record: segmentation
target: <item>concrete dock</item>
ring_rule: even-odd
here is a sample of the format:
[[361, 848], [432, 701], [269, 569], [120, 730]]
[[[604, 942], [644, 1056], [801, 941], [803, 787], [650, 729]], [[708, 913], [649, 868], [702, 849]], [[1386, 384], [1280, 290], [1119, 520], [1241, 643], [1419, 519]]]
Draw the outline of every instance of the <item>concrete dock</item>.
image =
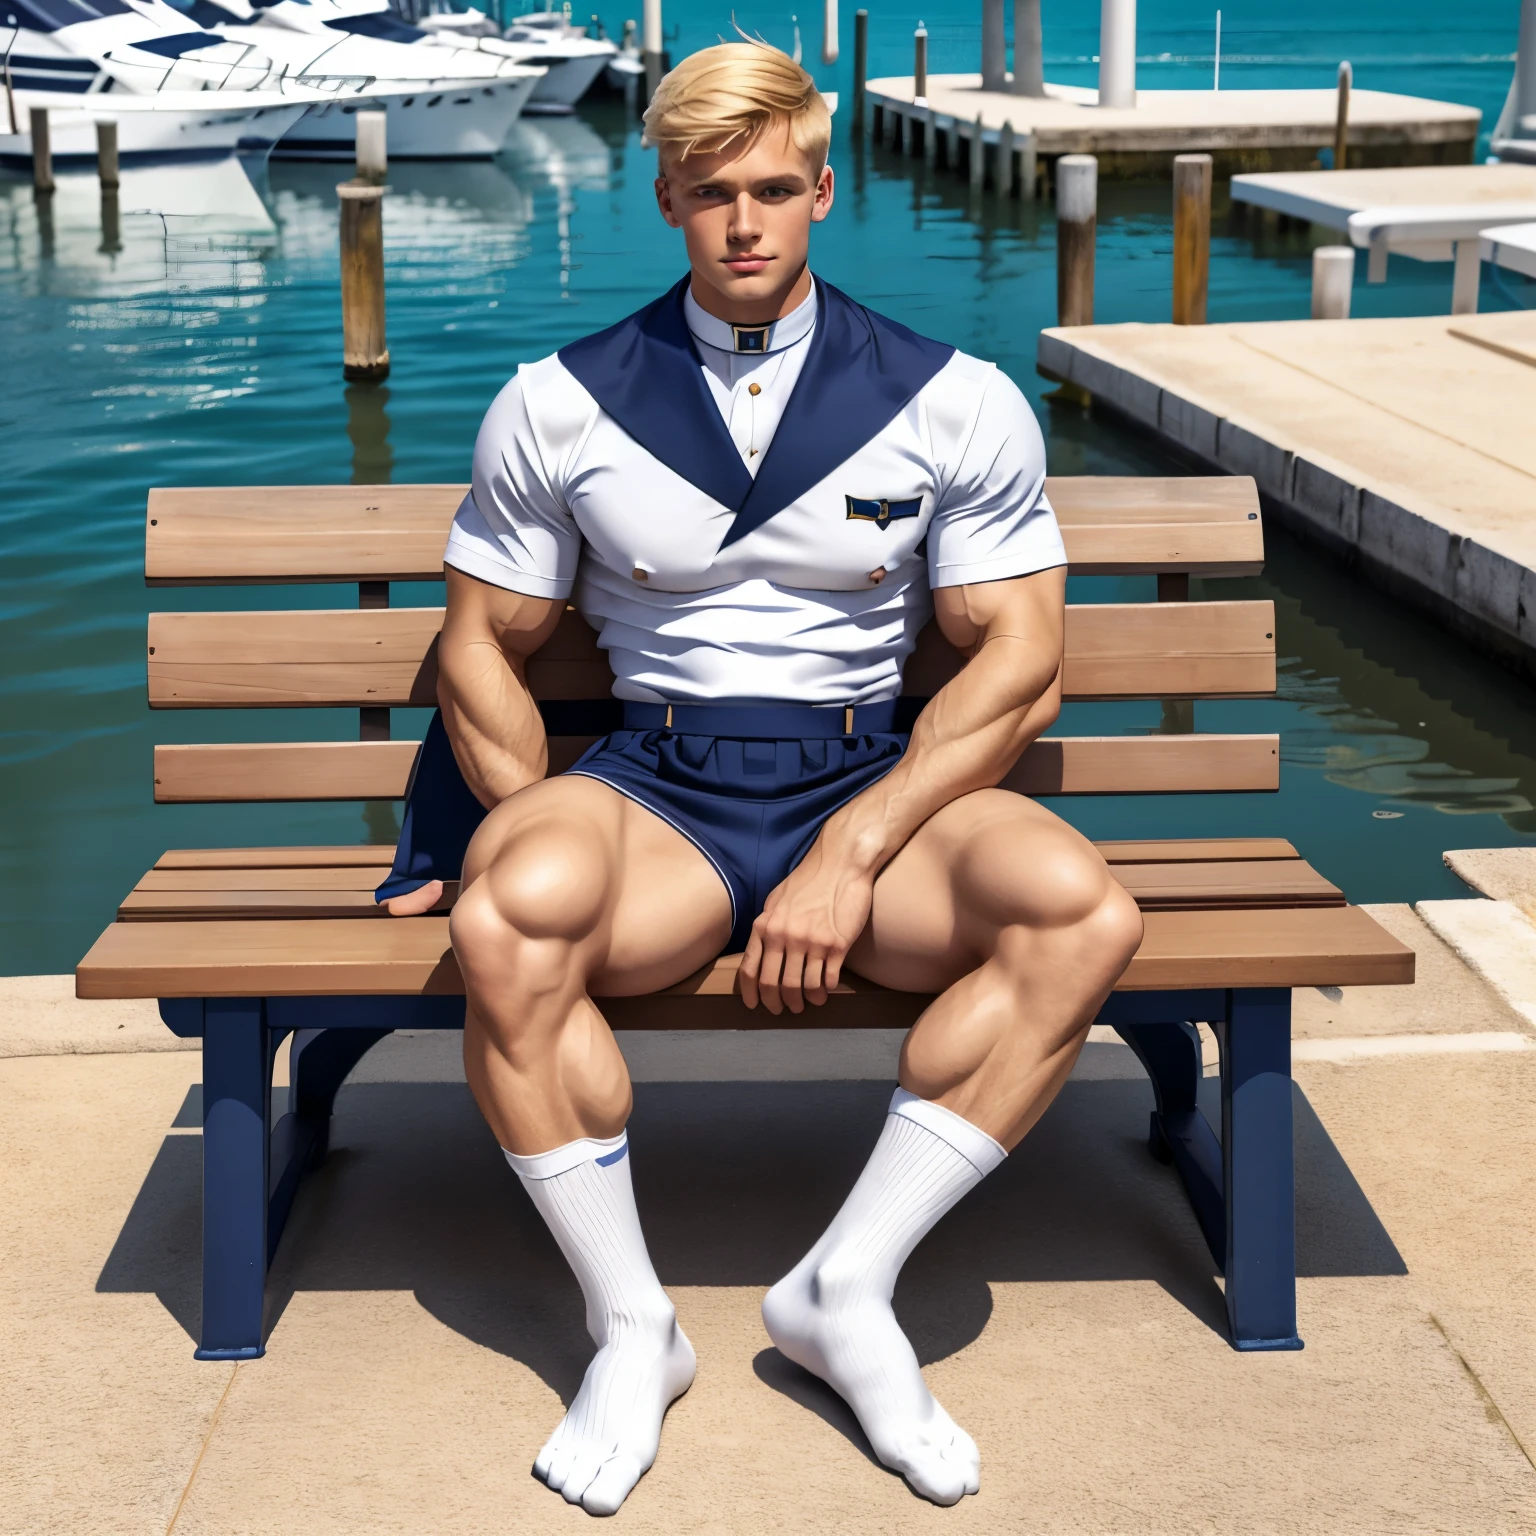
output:
[[[1093, 89], [1047, 84], [1044, 98], [981, 90], [981, 75], [929, 75], [924, 105], [914, 104], [914, 77], [885, 77], [868, 82], [869, 106], [880, 109], [885, 133], [890, 137], [894, 118], [926, 122], [931, 111], [940, 135], [967, 134], [980, 115], [985, 143], [993, 145], [1006, 122], [1017, 135], [1034, 134], [1036, 154], [1045, 162], [1068, 153], [1094, 153], [1103, 176], [1169, 176], [1172, 156], [1188, 152], [1211, 152], [1217, 176], [1315, 167], [1320, 149], [1333, 144], [1338, 96], [1333, 89], [1263, 90], [1141, 90], [1131, 108], [1100, 108]], [[1348, 141], [1351, 165], [1464, 164], [1472, 160], [1481, 114], [1474, 108], [1391, 93], [1358, 89], [1350, 96]]]
[[1465, 636], [1536, 678], [1536, 331], [1536, 313], [1192, 326], [1138, 324], [1052, 329], [1041, 333], [1039, 372], [1078, 387], [1204, 465], [1256, 477], [1267, 511], [1334, 549], [1376, 581], [1422, 607]]
[[[1370, 909], [1419, 954], [1415, 986], [1295, 995], [1299, 1306], [1304, 1352], [1243, 1356], [1227, 1344], [1219, 1282], [1175, 1175], [1145, 1152], [1150, 1085], [1126, 1046], [1097, 1030], [1060, 1099], [1025, 1145], [917, 1251], [896, 1298], [935, 1391], [982, 1447], [982, 1493], [947, 1511], [924, 1504], [876, 1463], [840, 1402], [774, 1352], [757, 1316], [764, 1289], [797, 1259], [853, 1180], [883, 1119], [900, 1038], [891, 1031], [630, 1036], [635, 1182], [658, 1270], [701, 1357], [698, 1382], [669, 1414], [658, 1462], [616, 1519], [635, 1533], [1153, 1533], [1441, 1532], [1512, 1536], [1536, 1533], [1536, 1120], [1536, 1028], [1408, 906]], [[478, 1116], [463, 1081], [457, 1035], [397, 1034], [366, 1058], [338, 1099], [330, 1161], [303, 1188], [271, 1273], [268, 1355], [241, 1365], [194, 1362], [199, 1280], [199, 1055], [159, 1026], [152, 1004], [76, 1003], [62, 977], [0, 981], [0, 1206], [6, 1218], [0, 1363], [0, 1531], [77, 1536], [571, 1532], [595, 1527], [528, 1475], [533, 1457], [576, 1389], [589, 1353], [576, 1285]], [[1506, 903], [1471, 900], [1435, 906], [1504, 910]]]

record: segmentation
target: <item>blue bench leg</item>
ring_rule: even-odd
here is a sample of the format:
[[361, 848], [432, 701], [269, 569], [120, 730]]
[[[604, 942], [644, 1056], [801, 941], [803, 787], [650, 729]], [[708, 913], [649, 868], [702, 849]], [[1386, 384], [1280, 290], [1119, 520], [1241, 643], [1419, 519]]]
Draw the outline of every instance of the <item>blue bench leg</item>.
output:
[[1216, 1026], [1221, 1046], [1221, 1088], [1226, 1242], [1223, 1266], [1227, 1309], [1234, 1343], [1239, 1350], [1295, 1350], [1304, 1347], [1296, 1329], [1292, 1083], [1290, 1073], [1290, 991], [1285, 989], [1253, 989], [1230, 992], [1226, 1023]]
[[203, 1302], [200, 1341], [194, 1357], [203, 1360], [255, 1359], [263, 1354], [262, 1327], [267, 1251], [271, 1037], [261, 999], [207, 999], [205, 1006], [203, 1057]]
[[1216, 1265], [1225, 1264], [1226, 1237], [1221, 1147], [1196, 1098], [1202, 1075], [1202, 1051], [1198, 1031], [1188, 1022], [1137, 1022], [1117, 1025], [1116, 1030], [1138, 1056], [1152, 1081], [1156, 1106], [1151, 1116], [1149, 1147], [1154, 1157], [1175, 1165]]

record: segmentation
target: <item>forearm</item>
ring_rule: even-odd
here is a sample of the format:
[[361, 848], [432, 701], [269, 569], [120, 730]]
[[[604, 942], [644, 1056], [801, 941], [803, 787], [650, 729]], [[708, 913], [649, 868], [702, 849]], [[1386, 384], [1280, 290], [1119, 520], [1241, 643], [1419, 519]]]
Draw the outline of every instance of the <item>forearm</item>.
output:
[[493, 640], [482, 638], [455, 639], [446, 630], [440, 646], [438, 700], [456, 759], [470, 789], [488, 810], [546, 774], [547, 742], [540, 713], [526, 687], [521, 658], [509, 658]]
[[873, 875], [935, 811], [962, 795], [998, 784], [1024, 751], [1056, 718], [1058, 657], [1034, 640], [1003, 634], [982, 643], [970, 661], [933, 697], [916, 722], [908, 750], [893, 771], [830, 818], [821, 835], [838, 858]]

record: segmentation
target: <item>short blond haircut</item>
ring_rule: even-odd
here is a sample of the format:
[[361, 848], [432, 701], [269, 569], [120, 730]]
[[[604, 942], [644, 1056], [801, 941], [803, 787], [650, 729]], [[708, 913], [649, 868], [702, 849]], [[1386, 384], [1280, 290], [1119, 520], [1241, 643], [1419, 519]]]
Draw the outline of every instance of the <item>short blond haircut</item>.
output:
[[746, 41], [720, 44], [690, 55], [664, 77], [644, 116], [645, 142], [657, 148], [663, 161], [697, 152], [714, 153], [735, 145], [745, 153], [773, 124], [787, 123], [792, 143], [814, 163], [818, 174], [828, 158], [832, 117], [811, 76], [784, 52], [765, 43]]

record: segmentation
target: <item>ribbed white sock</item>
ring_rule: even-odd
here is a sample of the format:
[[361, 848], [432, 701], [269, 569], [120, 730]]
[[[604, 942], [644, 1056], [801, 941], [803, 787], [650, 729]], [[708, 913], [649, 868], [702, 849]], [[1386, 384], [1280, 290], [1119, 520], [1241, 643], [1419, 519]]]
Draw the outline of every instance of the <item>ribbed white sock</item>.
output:
[[778, 1350], [831, 1385], [849, 1403], [881, 1462], [904, 1475], [916, 1492], [947, 1506], [979, 1488], [979, 1456], [973, 1440], [950, 1419], [928, 1390], [911, 1346], [895, 1319], [890, 1303], [900, 1268], [932, 1226], [1007, 1155], [991, 1136], [952, 1112], [898, 1088], [876, 1148], [851, 1193], [822, 1238], [793, 1271], [770, 1290], [763, 1304], [764, 1323]]
[[585, 1298], [587, 1329], [599, 1348], [568, 1411], [535, 1461], [535, 1475], [592, 1514], [613, 1514], [654, 1461], [666, 1407], [693, 1382], [695, 1356], [649, 1259], [634, 1202], [626, 1134], [608, 1140], [582, 1139], [532, 1157], [505, 1152], [574, 1271]]

